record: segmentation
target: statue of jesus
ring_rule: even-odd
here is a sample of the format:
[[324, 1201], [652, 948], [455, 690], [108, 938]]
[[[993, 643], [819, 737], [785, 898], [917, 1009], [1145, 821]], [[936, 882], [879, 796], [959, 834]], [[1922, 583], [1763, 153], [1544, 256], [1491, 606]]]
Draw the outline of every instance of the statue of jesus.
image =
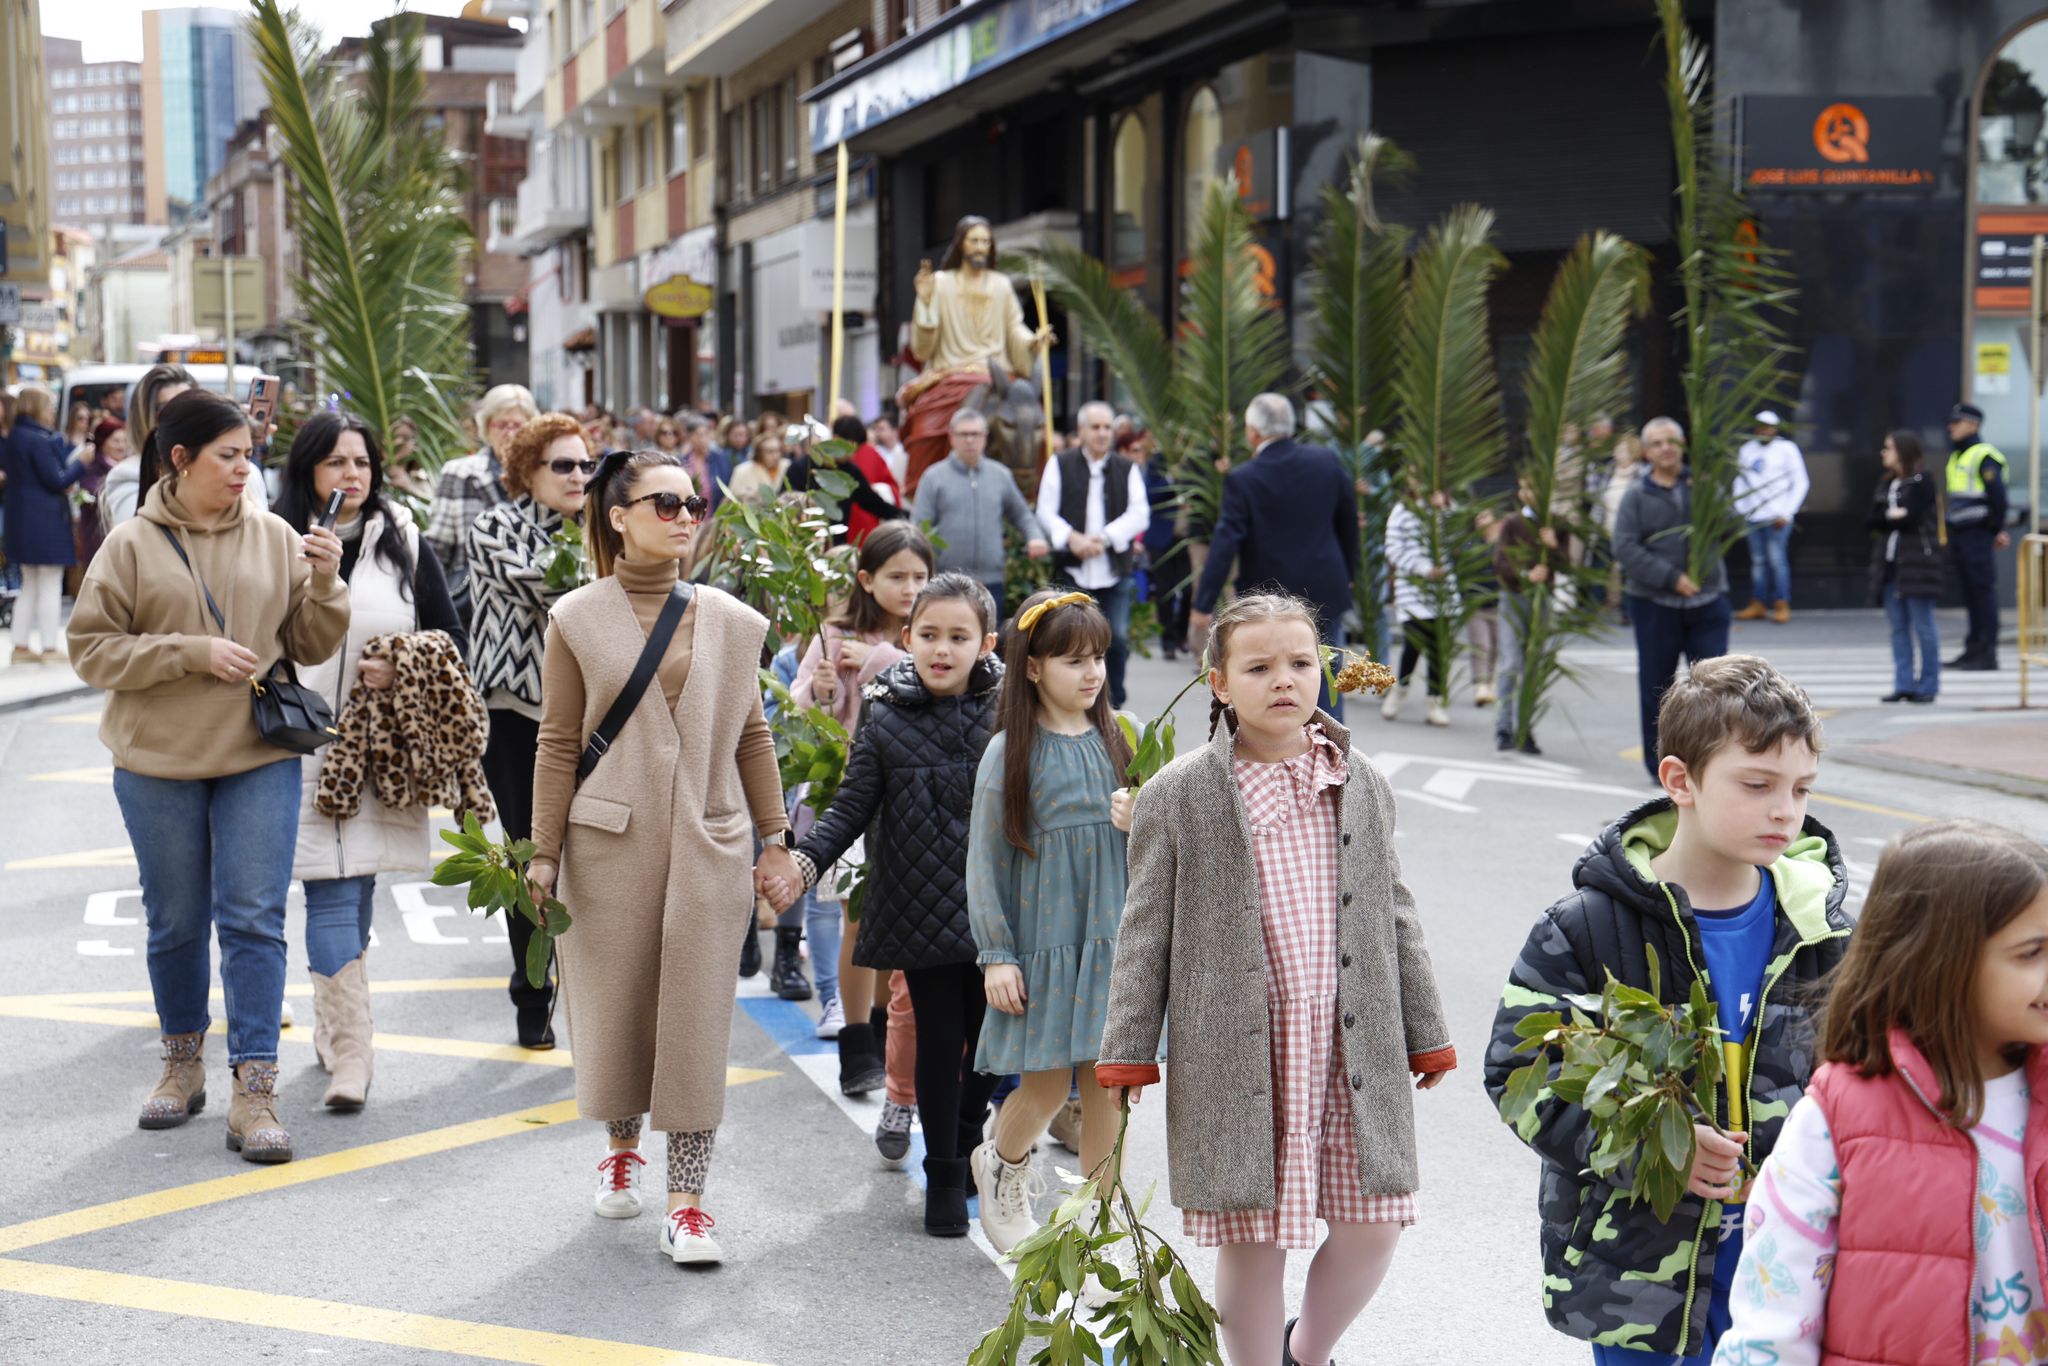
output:
[[977, 391], [992, 385], [999, 397], [1014, 379], [1030, 374], [1037, 353], [1056, 339], [1051, 325], [1029, 328], [1010, 278], [991, 267], [997, 255], [992, 229], [985, 217], [963, 216], [938, 271], [933, 270], [929, 259], [922, 260], [914, 282], [917, 299], [913, 313], [910, 351], [923, 369], [898, 392], [898, 405], [903, 415], [902, 438], [909, 457], [904, 497], [910, 498], [923, 471], [950, 454], [949, 423], [961, 402], [981, 398]]

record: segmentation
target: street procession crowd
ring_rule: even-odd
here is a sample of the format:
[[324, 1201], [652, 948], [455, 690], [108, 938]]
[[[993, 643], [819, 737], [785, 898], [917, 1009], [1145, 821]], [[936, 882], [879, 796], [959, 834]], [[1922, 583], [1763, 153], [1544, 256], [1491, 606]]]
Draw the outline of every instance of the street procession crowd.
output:
[[[1416, 1102], [1459, 1064], [1395, 840], [1395, 795], [1352, 738], [1330, 669], [1360, 552], [1350, 477], [1328, 451], [1298, 440], [1289, 399], [1259, 396], [1200, 571], [1171, 565], [1182, 538], [1139, 428], [1089, 403], [1027, 502], [968, 405], [950, 413], [940, 459], [914, 469], [891, 422], [836, 412], [854, 582], [818, 634], [770, 657], [767, 619], [703, 571], [702, 526], [722, 499], [805, 499], [814, 481], [809, 428], [645, 414], [624, 434], [602, 415], [544, 412], [516, 385], [489, 390], [474, 413], [480, 448], [426, 480], [345, 410], [306, 417], [267, 484], [244, 408], [162, 366], [137, 385], [97, 496], [133, 500], [94, 543], [63, 642], [80, 677], [106, 693], [101, 729], [141, 877], [163, 1068], [138, 1117], [144, 1130], [184, 1126], [207, 1106], [212, 938], [218, 936], [230, 1079], [225, 1143], [254, 1163], [293, 1159], [276, 1064], [288, 956], [286, 888], [301, 881], [325, 1106], [365, 1106], [374, 1075], [367, 954], [376, 877], [429, 864], [432, 807], [492, 815], [508, 839], [532, 841], [531, 889], [574, 910], [548, 973], [528, 974], [534, 925], [512, 916], [511, 1027], [524, 1048], [571, 1044], [579, 1113], [591, 1122], [595, 1215], [641, 1215], [648, 1131], [663, 1133], [659, 1252], [685, 1265], [722, 1259], [707, 1195], [723, 1107], [735, 977], [763, 967], [756, 929], [773, 928], [770, 985], [789, 1000], [818, 994], [847, 1094], [884, 1093], [875, 1149], [898, 1166], [922, 1130], [925, 1233], [1017, 1247], [1043, 1213], [1033, 1155], [1049, 1133], [1106, 1178], [1120, 1109], [1163, 1084], [1170, 1189], [1186, 1239], [1217, 1250], [1215, 1298], [1229, 1361], [1324, 1366], [1421, 1215]], [[1806, 807], [1823, 751], [1822, 723], [1798, 683], [1752, 656], [1703, 644], [1681, 536], [1683, 429], [1653, 418], [1610, 516], [1619, 583], [1645, 649], [1645, 760], [1662, 792], [1606, 826], [1511, 961], [1483, 1081], [1540, 1161], [1541, 1259], [1526, 1288], [1600, 1362], [2048, 1362], [2048, 851], [2016, 834], [1968, 821], [1920, 825], [1888, 847], [1852, 925], [1841, 849]], [[1595, 1161], [1609, 1129], [1593, 1085], [1515, 1095], [1526, 1047], [1596, 1006], [1608, 978], [1677, 1006], [1702, 983], [1722, 1037], [1726, 1075], [1656, 1141], [1692, 1157], [1670, 1216], [1631, 1198], [1632, 1172]], [[1133, 789], [1121, 707], [1133, 601], [1146, 568], [1164, 645], [1201, 653], [1210, 695], [1208, 738]], [[1872, 567], [1894, 599], [1925, 592], [1928, 506], [1917, 442], [1888, 447]], [[853, 733], [842, 780], [822, 810], [782, 788], [777, 707], [822, 708]], [[63, 489], [85, 476], [33, 386], [10, 414], [8, 536], [39, 513], [20, 481]], [[1057, 577], [1024, 595], [1005, 582], [1005, 529]], [[593, 578], [580, 588], [549, 572], [569, 523], [580, 527]], [[1398, 588], [1433, 579], [1412, 535], [1389, 528]], [[1505, 578], [1563, 550], [1506, 536]], [[1304, 1296], [1288, 1311], [1287, 1253], [1311, 1256]], [[1412, 633], [1384, 711], [1429, 649]], [[45, 651], [60, 635], [40, 607], [25, 613]], [[858, 915], [840, 890], [866, 864]]]

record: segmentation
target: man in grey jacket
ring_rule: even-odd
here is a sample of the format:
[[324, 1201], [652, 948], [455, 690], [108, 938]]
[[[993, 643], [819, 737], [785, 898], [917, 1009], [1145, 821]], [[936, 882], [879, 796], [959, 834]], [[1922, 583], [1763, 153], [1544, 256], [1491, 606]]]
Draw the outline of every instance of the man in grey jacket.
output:
[[1622, 569], [1637, 644], [1640, 721], [1644, 766], [1655, 781], [1660, 756], [1656, 720], [1659, 707], [1683, 654], [1689, 664], [1728, 653], [1731, 615], [1725, 568], [1718, 560], [1698, 583], [1688, 573], [1691, 534], [1692, 488], [1684, 466], [1684, 429], [1673, 419], [1659, 416], [1644, 424], [1641, 437], [1649, 472], [1634, 483], [1620, 504], [1612, 534], [1615, 555]]
[[918, 483], [913, 509], [914, 521], [930, 525], [946, 545], [936, 554], [939, 572], [960, 571], [980, 580], [994, 597], [999, 620], [1005, 615], [1003, 522], [1007, 520], [1025, 538], [1027, 554], [1036, 560], [1050, 553], [1046, 537], [1007, 467], [984, 458], [988, 436], [986, 420], [978, 413], [962, 408], [954, 412], [949, 429], [951, 450], [947, 459], [927, 470]]

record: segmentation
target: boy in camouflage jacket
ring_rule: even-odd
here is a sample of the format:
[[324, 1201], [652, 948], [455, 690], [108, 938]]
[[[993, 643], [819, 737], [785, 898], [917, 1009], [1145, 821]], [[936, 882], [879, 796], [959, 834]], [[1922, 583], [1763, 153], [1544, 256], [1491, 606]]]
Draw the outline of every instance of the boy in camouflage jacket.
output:
[[[1530, 1058], [1516, 1051], [1518, 1022], [1532, 1011], [1555, 1010], [1564, 995], [1599, 995], [1609, 972], [1627, 986], [1650, 989], [1646, 945], [1658, 954], [1663, 1001], [1682, 1005], [1698, 977], [1718, 1007], [1729, 1055], [1715, 1122], [1740, 1137], [1751, 1172], [1762, 1163], [1814, 1070], [1814, 985], [1840, 961], [1851, 926], [1842, 910], [1847, 880], [1834, 836], [1803, 812], [1819, 747], [1819, 728], [1803, 695], [1757, 658], [1732, 656], [1706, 661], [1671, 689], [1659, 714], [1665, 796], [1629, 812], [1595, 839], [1574, 868], [1575, 890], [1540, 917], [1511, 971], [1485, 1059], [1485, 1085], [1498, 1106], [1509, 1074]], [[1706, 1363], [1727, 1320], [1727, 1291], [1739, 1250], [1742, 1177], [1714, 1175], [1701, 1163], [1735, 1160], [1711, 1158], [1704, 1138], [1688, 1192], [1667, 1221], [1587, 1170], [1596, 1136], [1586, 1111], [1545, 1094], [1517, 1132], [1542, 1159], [1539, 1195], [1545, 1314], [1559, 1331], [1593, 1344], [1596, 1363]], [[1721, 886], [1750, 875], [1757, 979], [1715, 982], [1725, 913], [1699, 912], [1671, 870], [1717, 867]], [[1780, 707], [1755, 704], [1776, 694]]]

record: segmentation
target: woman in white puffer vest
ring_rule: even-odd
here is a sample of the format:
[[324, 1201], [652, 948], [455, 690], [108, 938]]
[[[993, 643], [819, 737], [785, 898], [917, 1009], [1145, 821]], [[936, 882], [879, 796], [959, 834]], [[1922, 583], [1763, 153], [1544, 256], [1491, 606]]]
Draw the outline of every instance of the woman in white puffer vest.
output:
[[[350, 587], [350, 627], [339, 651], [325, 663], [302, 671], [300, 681], [324, 697], [339, 717], [359, 681], [368, 688], [389, 688], [394, 678], [389, 660], [362, 658], [365, 645], [378, 636], [436, 629], [450, 634], [459, 655], [466, 652], [467, 638], [432, 549], [421, 542], [410, 517], [386, 497], [382, 454], [368, 425], [352, 415], [318, 413], [299, 427], [284, 468], [275, 512], [301, 532], [318, 520], [334, 490], [344, 493], [335, 531], [345, 546], [340, 574]], [[352, 1110], [365, 1102], [372, 1074], [371, 1023], [364, 955], [369, 941], [376, 876], [379, 872], [418, 873], [432, 863], [429, 809], [393, 810], [380, 802], [366, 782], [358, 814], [345, 820], [322, 816], [313, 805], [325, 749], [302, 762], [301, 816], [293, 872], [305, 891], [309, 969], [315, 992], [315, 1048], [332, 1078], [323, 1103]]]

